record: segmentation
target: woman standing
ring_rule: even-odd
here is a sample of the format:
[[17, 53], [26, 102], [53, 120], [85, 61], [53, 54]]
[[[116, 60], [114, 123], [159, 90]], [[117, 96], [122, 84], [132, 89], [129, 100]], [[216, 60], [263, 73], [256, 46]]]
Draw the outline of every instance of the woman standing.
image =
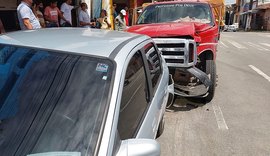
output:
[[46, 27], [44, 18], [43, 13], [39, 10], [43, 8], [43, 3], [41, 1], [37, 0], [34, 5], [33, 7], [33, 11], [36, 16], [38, 19], [42, 28], [45, 28]]
[[102, 8], [100, 18], [97, 19], [97, 20], [100, 24], [100, 28], [103, 29], [110, 29], [111, 27], [111, 25], [108, 21], [107, 13], [105, 9], [104, 11]]

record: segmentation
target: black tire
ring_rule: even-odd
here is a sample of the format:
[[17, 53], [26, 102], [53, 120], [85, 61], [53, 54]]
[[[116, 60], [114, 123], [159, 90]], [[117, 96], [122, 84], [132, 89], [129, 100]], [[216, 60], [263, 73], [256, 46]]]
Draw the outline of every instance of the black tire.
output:
[[206, 66], [205, 64], [206, 70], [205, 68], [206, 73], [209, 77], [211, 82], [211, 86], [210, 84], [208, 91], [208, 95], [204, 98], [205, 102], [210, 102], [213, 98], [215, 93], [216, 81], [216, 65], [214, 60], [206, 60]]
[[159, 124], [158, 130], [156, 136], [156, 138], [160, 137], [163, 133], [164, 132], [165, 124], [164, 116], [163, 116]]

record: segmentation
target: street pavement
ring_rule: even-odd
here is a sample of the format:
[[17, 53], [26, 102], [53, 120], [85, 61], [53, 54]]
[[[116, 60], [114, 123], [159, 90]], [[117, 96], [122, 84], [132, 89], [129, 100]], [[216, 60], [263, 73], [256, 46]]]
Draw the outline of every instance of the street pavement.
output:
[[173, 108], [165, 113], [165, 129], [163, 135], [157, 139], [161, 146], [161, 155], [164, 156], [229, 156], [270, 156], [270, 33], [256, 32], [223, 32], [219, 43], [216, 63], [217, 65], [218, 83], [214, 99], [209, 103], [205, 104], [199, 101], [184, 99], [177, 99]]

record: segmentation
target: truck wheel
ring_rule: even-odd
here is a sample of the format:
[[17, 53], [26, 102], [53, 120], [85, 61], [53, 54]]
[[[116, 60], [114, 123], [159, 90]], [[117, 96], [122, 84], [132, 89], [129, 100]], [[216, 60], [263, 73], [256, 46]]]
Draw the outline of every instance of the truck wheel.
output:
[[159, 124], [158, 131], [157, 130], [156, 138], [160, 137], [163, 133], [164, 131], [165, 123], [164, 116], [163, 116]]
[[210, 84], [208, 91], [208, 95], [204, 98], [205, 102], [209, 102], [213, 99], [215, 91], [216, 83], [216, 65], [214, 60], [206, 60], [206, 73], [209, 77], [211, 82], [211, 86]]

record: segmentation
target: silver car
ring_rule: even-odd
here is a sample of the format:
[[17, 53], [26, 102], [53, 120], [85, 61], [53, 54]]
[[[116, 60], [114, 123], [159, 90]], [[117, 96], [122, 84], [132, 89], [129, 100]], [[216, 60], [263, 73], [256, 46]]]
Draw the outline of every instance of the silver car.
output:
[[62, 28], [64, 29], [45, 29], [14, 32], [0, 36], [0, 150], [1, 156], [86, 156], [91, 155], [106, 156], [115, 155], [119, 156], [134, 155], [160, 155], [160, 146], [154, 139], [163, 133], [164, 121], [163, 117], [166, 105], [171, 103], [172, 97], [168, 98], [172, 91], [173, 85], [169, 78], [168, 68], [165, 63], [152, 39], [146, 36], [121, 32], [90, 29]]

